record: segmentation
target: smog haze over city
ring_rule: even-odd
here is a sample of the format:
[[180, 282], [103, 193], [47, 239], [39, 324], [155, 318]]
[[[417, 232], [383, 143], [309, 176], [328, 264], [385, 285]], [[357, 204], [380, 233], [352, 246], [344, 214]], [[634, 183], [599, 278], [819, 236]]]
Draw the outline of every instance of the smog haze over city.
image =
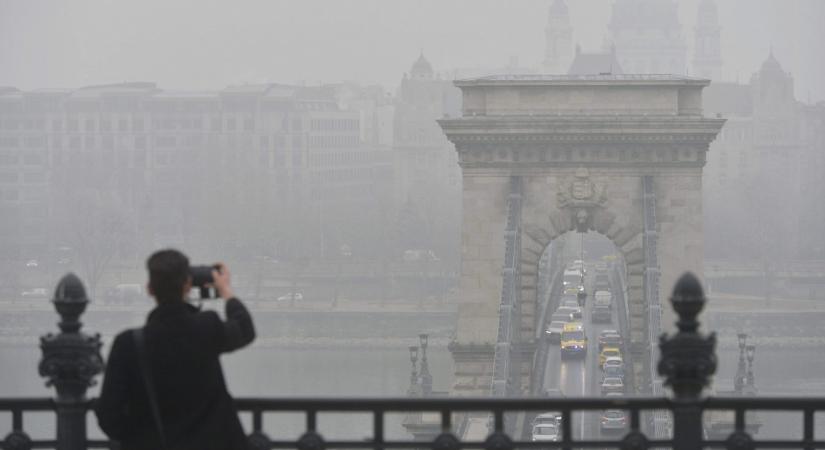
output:
[[[157, 285], [148, 286], [147, 258], [160, 249], [180, 249], [193, 267], [223, 263], [231, 273], [231, 288], [191, 289], [186, 317], [206, 317], [211, 310], [231, 325], [245, 305], [255, 325], [254, 341], [243, 349], [224, 343], [220, 359], [228, 390], [235, 398], [316, 397], [464, 397], [599, 398], [679, 395], [657, 369], [660, 334], [677, 332], [670, 296], [686, 271], [697, 277], [706, 298], [699, 331], [716, 333], [716, 369], [703, 393], [723, 397], [825, 396], [825, 114], [825, 0], [454, 0], [46, 1], [0, 0], [0, 438], [18, 427], [4, 399], [61, 397], [60, 376], [96, 380], [85, 396], [101, 399], [113, 367], [106, 368], [116, 335], [169, 313]], [[620, 439], [632, 426], [626, 410], [594, 410], [570, 415], [571, 425], [550, 410], [507, 413], [506, 433], [523, 441], [574, 439]], [[760, 439], [803, 439], [801, 412], [747, 412], [747, 432]], [[432, 440], [442, 425], [426, 413], [386, 415], [387, 437]], [[326, 439], [364, 440], [373, 431], [370, 415], [320, 415], [319, 429]], [[295, 439], [305, 431], [303, 413], [265, 415], [262, 426], [271, 438]], [[454, 414], [453, 431], [461, 439], [483, 441], [488, 434], [488, 414]], [[92, 337], [69, 357], [59, 353], [75, 334], [68, 310], [86, 299], [81, 331]], [[707, 439], [725, 439], [733, 429], [734, 415], [705, 413], [703, 433]], [[26, 415], [25, 429], [34, 439], [55, 439], [54, 413]], [[642, 432], [662, 438], [673, 434], [673, 417], [643, 414]], [[90, 438], [115, 437], [88, 412]], [[241, 407], [240, 421], [248, 435], [257, 421]]]

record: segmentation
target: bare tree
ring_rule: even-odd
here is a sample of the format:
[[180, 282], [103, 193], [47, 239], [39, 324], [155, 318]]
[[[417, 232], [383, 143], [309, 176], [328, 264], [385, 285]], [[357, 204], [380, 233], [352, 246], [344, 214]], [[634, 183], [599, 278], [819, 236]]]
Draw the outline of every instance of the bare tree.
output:
[[127, 214], [117, 196], [114, 194], [85, 190], [73, 194], [70, 202], [71, 208], [67, 212], [67, 227], [68, 237], [73, 244], [89, 289], [94, 297], [99, 283], [112, 262], [122, 241], [130, 235]]

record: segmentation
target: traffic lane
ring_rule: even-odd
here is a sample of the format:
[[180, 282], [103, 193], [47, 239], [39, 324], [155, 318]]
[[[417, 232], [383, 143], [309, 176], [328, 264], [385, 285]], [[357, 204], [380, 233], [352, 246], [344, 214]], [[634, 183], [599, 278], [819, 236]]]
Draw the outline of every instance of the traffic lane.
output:
[[[602, 372], [598, 362], [598, 356], [599, 352], [598, 345], [598, 337], [601, 332], [608, 329], [618, 330], [618, 309], [614, 303], [611, 309], [611, 323], [598, 323], [594, 324], [591, 322], [590, 333], [592, 333], [593, 353], [592, 355], [593, 361], [587, 365], [591, 368], [592, 375], [589, 382], [589, 390], [596, 396], [601, 396], [601, 386]], [[594, 439], [602, 438], [609, 439], [615, 438], [617, 434], [607, 434], [601, 433], [600, 425], [601, 415], [601, 411], [591, 413], [590, 422], [588, 429]], [[611, 293], [613, 288], [611, 285]]]

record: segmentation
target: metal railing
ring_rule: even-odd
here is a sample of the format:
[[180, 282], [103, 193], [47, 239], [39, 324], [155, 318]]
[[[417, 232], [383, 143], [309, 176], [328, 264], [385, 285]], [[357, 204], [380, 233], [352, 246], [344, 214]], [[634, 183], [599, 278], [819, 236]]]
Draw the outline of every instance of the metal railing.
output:
[[[242, 415], [252, 415], [252, 428], [248, 443], [253, 450], [292, 448], [300, 450], [426, 448], [437, 450], [457, 450], [461, 448], [481, 448], [491, 450], [511, 450], [515, 448], [612, 448], [629, 449], [667, 448], [690, 450], [711, 447], [743, 450], [757, 448], [825, 448], [825, 440], [816, 439], [814, 417], [825, 409], [825, 398], [703, 397], [703, 392], [716, 369], [715, 336], [698, 333], [699, 322], [695, 320], [705, 304], [704, 294], [697, 278], [687, 273], [676, 283], [671, 300], [678, 316], [677, 333], [659, 339], [660, 357], [656, 370], [673, 393], [671, 397], [578, 398], [240, 398], [235, 404]], [[3, 450], [26, 450], [36, 448], [56, 448], [60, 450], [77, 450], [91, 448], [117, 448], [114, 442], [86, 438], [86, 421], [95, 401], [85, 397], [85, 391], [102, 368], [99, 352], [100, 339], [80, 332], [79, 317], [87, 303], [84, 290], [78, 278], [70, 275], [63, 278], [57, 288], [54, 303], [61, 317], [59, 334], [44, 336], [41, 345], [44, 354], [39, 370], [57, 390], [56, 398], [0, 398], [0, 413], [11, 415], [11, 429], [0, 444]], [[535, 442], [506, 434], [505, 416], [524, 411], [559, 411], [561, 415], [561, 439], [557, 442]], [[609, 409], [625, 410], [630, 420], [624, 435], [611, 440], [577, 439], [572, 432], [572, 414], [583, 411], [602, 411]], [[801, 439], [757, 440], [749, 432], [747, 411], [798, 411], [802, 416], [802, 435]], [[372, 416], [372, 434], [365, 440], [325, 440], [318, 427], [318, 414], [331, 413], [368, 414]], [[432, 412], [436, 417], [434, 438], [423, 440], [397, 440], [387, 438], [386, 414]], [[285, 439], [262, 426], [267, 413], [296, 412], [305, 414], [305, 432], [297, 439]], [[483, 440], [461, 441], [456, 431], [459, 420], [471, 412], [488, 414], [492, 417], [490, 431]], [[25, 430], [24, 414], [54, 411], [58, 429], [54, 439], [31, 439]], [[708, 438], [703, 426], [703, 413], [716, 410], [733, 411], [732, 432], [724, 439]], [[672, 432], [664, 436], [646, 436], [641, 418], [652, 411], [669, 411], [672, 417]]]
[[521, 217], [522, 181], [520, 177], [512, 176], [510, 180], [510, 190], [507, 201], [507, 212], [504, 236], [505, 244], [504, 264], [502, 270], [502, 283], [497, 340], [494, 351], [494, 359], [492, 385], [491, 391], [494, 397], [501, 397], [512, 395], [520, 389], [520, 368], [513, 364], [514, 352], [516, 346], [520, 340], [521, 325], [520, 310], [520, 275], [519, 271], [520, 261]]
[[[643, 188], [643, 238], [644, 260], [644, 297], [648, 310], [648, 336], [649, 362], [658, 360], [657, 349], [653, 344], [661, 333], [661, 310], [659, 286], [660, 272], [658, 261], [658, 237], [656, 215], [656, 199], [654, 189], [654, 177], [647, 175], [642, 178]], [[652, 415], [653, 434], [657, 437], [664, 436], [668, 424], [668, 419], [660, 410]], [[662, 385], [657, 380], [655, 369], [651, 363], [647, 374], [650, 392], [655, 396], [663, 395]]]

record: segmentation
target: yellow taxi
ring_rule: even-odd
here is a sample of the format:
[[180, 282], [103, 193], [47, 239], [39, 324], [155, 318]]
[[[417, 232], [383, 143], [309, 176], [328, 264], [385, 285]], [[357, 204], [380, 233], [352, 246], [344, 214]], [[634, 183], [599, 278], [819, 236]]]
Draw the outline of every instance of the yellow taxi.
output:
[[561, 334], [560, 341], [561, 356], [563, 359], [567, 357], [577, 357], [584, 358], [587, 351], [587, 338], [582, 323], [578, 322], [565, 324]]
[[615, 357], [622, 358], [621, 350], [617, 347], [613, 347], [605, 346], [599, 355], [599, 365], [603, 367], [605, 360], [609, 357]]

